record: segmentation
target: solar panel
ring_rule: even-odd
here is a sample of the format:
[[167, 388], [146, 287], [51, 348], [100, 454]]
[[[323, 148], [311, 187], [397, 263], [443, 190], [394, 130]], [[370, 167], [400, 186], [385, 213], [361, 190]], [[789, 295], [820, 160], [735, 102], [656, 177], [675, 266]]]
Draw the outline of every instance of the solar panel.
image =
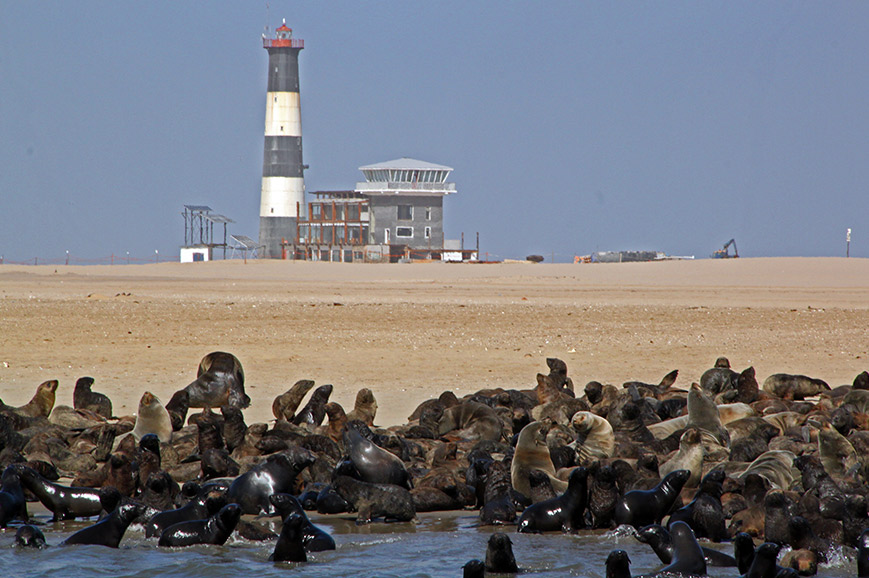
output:
[[244, 235], [230, 235], [231, 238], [242, 248], [246, 250], [254, 250], [261, 246], [260, 244], [249, 237]]
[[184, 205], [185, 209], [195, 212], [209, 212], [212, 210], [209, 206], [199, 205]]
[[234, 223], [235, 221], [223, 215], [217, 214], [209, 214], [207, 215], [203, 215], [203, 218], [208, 221], [215, 223]]

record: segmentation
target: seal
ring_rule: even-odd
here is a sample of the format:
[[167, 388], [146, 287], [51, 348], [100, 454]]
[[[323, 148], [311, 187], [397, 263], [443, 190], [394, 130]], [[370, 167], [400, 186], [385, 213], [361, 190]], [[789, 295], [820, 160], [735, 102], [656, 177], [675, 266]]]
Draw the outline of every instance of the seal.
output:
[[321, 425], [326, 414], [325, 407], [333, 390], [332, 384], [327, 384], [318, 387], [314, 392], [305, 407], [293, 418], [292, 423], [296, 425], [305, 425], [311, 427], [315, 427]]
[[285, 452], [271, 455], [263, 462], [255, 466], [234, 480], [227, 491], [227, 500], [231, 503], [237, 503], [244, 514], [258, 514], [263, 513], [269, 515], [274, 514], [274, 509], [268, 497], [276, 493], [287, 493], [293, 491], [297, 475], [305, 468], [315, 462], [314, 454], [298, 446], [292, 446]]
[[472, 559], [462, 566], [463, 571], [462, 578], [485, 578], [485, 565], [483, 561], [478, 559]]
[[371, 390], [367, 388], [361, 388], [357, 393], [354, 409], [347, 414], [348, 421], [356, 420], [360, 420], [368, 426], [373, 428], [373, 423], [376, 415], [377, 407], [377, 403]]
[[61, 545], [100, 545], [118, 549], [121, 540], [129, 525], [138, 517], [144, 513], [145, 507], [139, 503], [129, 502], [120, 505], [116, 508], [106, 517], [94, 524], [82, 529], [68, 537]]
[[704, 554], [690, 527], [683, 522], [675, 522], [670, 529], [673, 547], [673, 558], [671, 563], [660, 570], [659, 574], [706, 575], [706, 564]]
[[139, 403], [136, 421], [132, 434], [137, 442], [146, 434], [156, 434], [161, 443], [169, 443], [171, 439], [173, 429], [171, 419], [168, 412], [157, 397], [147, 390], [142, 396]]
[[18, 414], [28, 417], [35, 418], [48, 418], [54, 406], [56, 393], [59, 382], [56, 380], [50, 380], [42, 383], [38, 386], [36, 392], [31, 400], [26, 404], [15, 409]]
[[227, 405], [241, 409], [247, 408], [250, 404], [250, 399], [244, 392], [244, 374], [242, 366], [237, 357], [232, 354], [218, 351], [210, 353], [201, 360], [197, 372], [197, 378], [185, 388], [189, 395], [189, 406], [198, 408], [211, 407], [215, 408]]
[[487, 573], [504, 574], [516, 574], [519, 570], [512, 549], [512, 543], [509, 537], [503, 533], [497, 532], [492, 534], [488, 542], [485, 563], [485, 569]]
[[652, 490], [632, 490], [627, 492], [617, 501], [615, 509], [615, 521], [617, 525], [628, 524], [638, 528], [652, 524], [660, 524], [664, 516], [668, 514], [679, 497], [681, 491], [691, 475], [690, 470], [678, 469], [668, 473]]
[[631, 578], [630, 567], [631, 560], [625, 550], [617, 549], [610, 552], [606, 560], [606, 578]]
[[73, 397], [73, 405], [74, 409], [78, 410], [82, 409], [92, 411], [107, 419], [112, 419], [112, 403], [108, 396], [104, 394], [95, 392], [91, 389], [95, 380], [91, 377], [82, 377], [77, 380], [74, 388]]
[[501, 421], [493, 408], [475, 401], [467, 401], [445, 409], [438, 423], [438, 434], [443, 435], [458, 430], [456, 435], [462, 439], [488, 441], [500, 441], [502, 437], [502, 428]]
[[763, 391], [783, 399], [790, 400], [802, 400], [807, 397], [814, 396], [824, 391], [830, 391], [830, 386], [823, 380], [803, 375], [797, 375], [781, 373], [777, 373], [769, 376], [764, 381], [762, 387]]
[[714, 367], [707, 370], [701, 375], [700, 382], [701, 387], [712, 395], [715, 395], [731, 389], [736, 389], [739, 373], [732, 370], [729, 360], [725, 357], [719, 357], [716, 361]]
[[218, 512], [227, 502], [223, 492], [208, 488], [202, 490], [187, 503], [179, 508], [160, 512], [151, 517], [144, 526], [146, 537], [159, 537], [164, 529], [181, 522], [206, 519]]
[[859, 538], [858, 543], [857, 561], [858, 573], [858, 578], [869, 578], [869, 529], [862, 532]]
[[613, 528], [615, 508], [620, 496], [614, 467], [606, 465], [593, 470], [594, 479], [590, 488], [587, 508], [591, 514], [593, 529]]
[[27, 466], [19, 464], [14, 464], [20, 478], [22, 486], [33, 494], [53, 515], [52, 521], [56, 521], [78, 517], [89, 517], [99, 515], [102, 510], [99, 490], [91, 488], [65, 486], [48, 481], [33, 469]]
[[531, 491], [529, 480], [529, 476], [532, 469], [537, 469], [547, 474], [550, 478], [553, 488], [557, 492], [564, 492], [567, 488], [568, 483], [557, 478], [556, 473], [546, 442], [546, 426], [540, 422], [532, 422], [523, 428], [518, 437], [511, 467], [511, 481], [514, 489], [529, 498]]
[[189, 393], [185, 388], [174, 393], [165, 407], [170, 416], [173, 431], [178, 431], [183, 428], [190, 407], [189, 402]]
[[691, 386], [687, 400], [688, 422], [687, 427], [695, 427], [712, 435], [718, 444], [725, 446], [729, 446], [730, 439], [728, 431], [723, 427], [717, 406], [712, 398], [695, 382]]
[[[639, 541], [647, 544], [651, 547], [662, 563], [667, 564], [672, 563], [674, 548], [670, 532], [659, 524], [653, 524], [639, 529], [636, 537]], [[704, 558], [708, 566], [732, 567], [737, 565], [736, 559], [722, 552], [701, 546]]]
[[395, 455], [362, 436], [354, 427], [348, 427], [344, 433], [344, 445], [350, 461], [360, 480], [365, 482], [379, 484], [394, 484], [410, 490], [413, 486], [411, 479], [402, 461]]
[[13, 464], [5, 468], [0, 479], [0, 528], [6, 528], [9, 522], [16, 519], [27, 521], [28, 517], [26, 506], [26, 500], [22, 487], [18, 469]]
[[206, 520], [194, 520], [177, 523], [166, 528], [161, 534], [157, 546], [170, 547], [184, 547], [199, 544], [223, 545], [235, 529], [240, 519], [241, 509], [238, 504], [230, 503], [223, 507], [215, 514]]
[[490, 461], [484, 476], [485, 480], [479, 518], [481, 525], [500, 524], [511, 524], [516, 520], [517, 504], [516, 498], [519, 496], [526, 501], [524, 505], [530, 505], [530, 501], [516, 492], [511, 485], [510, 467], [503, 461]]
[[782, 545], [790, 543], [791, 537], [789, 521], [797, 512], [797, 504], [782, 490], [770, 490], [763, 499], [764, 521], [764, 535], [766, 541]]
[[358, 513], [356, 523], [361, 524], [370, 523], [372, 519], [382, 517], [386, 521], [412, 521], [416, 516], [415, 507], [411, 493], [405, 488], [390, 484], [374, 484], [365, 482], [343, 475], [337, 475], [333, 482], [333, 489], [356, 509]]
[[19, 527], [16, 533], [15, 540], [15, 546], [23, 548], [28, 548], [43, 549], [47, 547], [44, 534], [40, 529], [35, 526], [28, 524], [26, 524]]
[[309, 552], [324, 551], [336, 549], [335, 541], [328, 533], [311, 523], [298, 499], [288, 493], [278, 493], [270, 496], [270, 500], [276, 511], [281, 517], [285, 525], [289, 516], [296, 516], [302, 519], [299, 530], [304, 549]]
[[688, 487], [696, 487], [699, 482], [701, 477], [704, 454], [704, 448], [702, 442], [702, 436], [700, 430], [692, 428], [687, 430], [681, 435], [679, 449], [674, 456], [664, 463], [659, 466], [659, 472], [663, 476], [677, 470], [689, 470], [691, 474], [685, 484]]
[[573, 532], [585, 527], [584, 517], [588, 491], [587, 484], [588, 470], [583, 467], [578, 467], [572, 471], [568, 481], [568, 488], [563, 494], [555, 498], [538, 502], [526, 508], [520, 517], [517, 530], [521, 533], [534, 533], [552, 531]]
[[303, 380], [298, 381], [288, 390], [274, 399], [272, 406], [272, 411], [275, 418], [279, 420], [292, 421], [295, 416], [295, 412], [298, 408], [302, 400], [307, 393], [315, 384], [314, 380]]
[[571, 417], [571, 426], [577, 433], [577, 440], [572, 445], [577, 451], [580, 463], [585, 463], [597, 459], [603, 459], [613, 457], [615, 450], [615, 439], [612, 426], [607, 420], [588, 411], [578, 411]]
[[290, 513], [283, 521], [283, 526], [273, 551], [269, 558], [269, 561], [280, 562], [307, 562], [307, 557], [303, 541], [303, 535], [302, 528], [305, 518], [297, 513]]
[[668, 527], [678, 521], [683, 521], [691, 527], [696, 537], [707, 538], [714, 542], [720, 542], [726, 540], [729, 536], [725, 527], [725, 516], [721, 500], [724, 491], [723, 485], [726, 475], [723, 469], [717, 468], [712, 470], [703, 477], [698, 490], [690, 503], [672, 513], [668, 521]]
[[769, 450], [756, 458], [742, 473], [733, 473], [739, 480], [744, 481], [753, 473], [765, 479], [773, 489], [788, 489], [799, 474], [794, 467], [795, 454], [786, 450]]
[[818, 434], [819, 457], [824, 468], [833, 477], [843, 477], [847, 471], [855, 467], [859, 462], [856, 451], [846, 437], [842, 436], [830, 423], [823, 423]]

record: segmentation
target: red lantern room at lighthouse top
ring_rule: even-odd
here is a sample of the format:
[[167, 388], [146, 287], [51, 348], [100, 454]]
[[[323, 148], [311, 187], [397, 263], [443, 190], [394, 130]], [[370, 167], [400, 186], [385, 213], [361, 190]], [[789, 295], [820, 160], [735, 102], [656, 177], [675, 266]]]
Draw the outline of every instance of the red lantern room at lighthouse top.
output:
[[284, 20], [282, 25], [275, 30], [275, 38], [269, 38], [263, 37], [263, 44], [264, 48], [285, 47], [304, 49], [304, 39], [292, 39], [292, 29], [287, 26], [285, 20]]

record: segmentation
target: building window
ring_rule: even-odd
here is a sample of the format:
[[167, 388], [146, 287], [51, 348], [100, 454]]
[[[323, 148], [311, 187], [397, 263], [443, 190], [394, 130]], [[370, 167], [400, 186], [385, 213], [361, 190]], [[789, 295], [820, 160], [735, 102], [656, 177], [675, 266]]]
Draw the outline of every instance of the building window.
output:
[[397, 218], [400, 220], [413, 220], [413, 205], [397, 205], [398, 213]]
[[426, 239], [430, 239], [431, 237], [431, 228], [430, 226], [426, 226], [424, 230], [424, 236]]
[[430, 207], [426, 207], [425, 212], [425, 220], [427, 221], [431, 221], [432, 219], [432, 208]]
[[396, 238], [413, 238], [413, 227], [396, 227]]

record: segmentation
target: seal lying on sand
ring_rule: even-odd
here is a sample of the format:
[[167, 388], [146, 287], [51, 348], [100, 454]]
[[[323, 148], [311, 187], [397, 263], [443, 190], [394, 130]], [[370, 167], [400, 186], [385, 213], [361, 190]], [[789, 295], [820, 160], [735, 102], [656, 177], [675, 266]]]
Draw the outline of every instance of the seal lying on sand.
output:
[[241, 363], [234, 355], [224, 352], [212, 352], [204, 357], [200, 362], [197, 373], [197, 379], [184, 388], [189, 393], [189, 406], [197, 408], [211, 407], [215, 408], [227, 405], [241, 409], [247, 408], [250, 404], [250, 399], [244, 392], [244, 373]]
[[802, 400], [808, 397], [816, 395], [824, 391], [830, 391], [830, 387], [825, 381], [807, 376], [779, 373], [768, 376], [762, 386], [762, 390], [778, 397], [789, 400]]
[[440, 436], [459, 429], [458, 435], [464, 439], [477, 440], [500, 441], [502, 436], [502, 428], [501, 423], [495, 411], [489, 406], [473, 401], [467, 401], [446, 409], [438, 423], [438, 432]]

